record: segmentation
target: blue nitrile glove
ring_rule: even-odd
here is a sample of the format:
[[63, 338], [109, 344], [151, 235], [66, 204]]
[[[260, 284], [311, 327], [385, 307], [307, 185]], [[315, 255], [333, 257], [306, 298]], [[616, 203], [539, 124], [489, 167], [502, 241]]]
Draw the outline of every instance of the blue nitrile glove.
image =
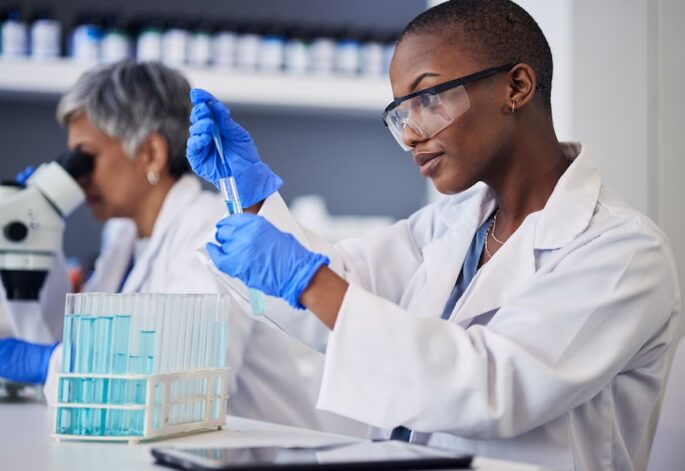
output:
[[[230, 112], [226, 106], [204, 89], [191, 89], [190, 96], [193, 106], [190, 117], [191, 125], [189, 130], [190, 134], [187, 143], [186, 155], [192, 169], [197, 175], [218, 187], [219, 178], [230, 176], [231, 171], [233, 175], [243, 207], [247, 208], [265, 199], [280, 188], [284, 181], [261, 161], [256, 146], [248, 133], [230, 117]], [[231, 170], [223, 166], [213, 141], [212, 134], [215, 125], [219, 127], [225, 159]]]
[[292, 235], [281, 231], [261, 216], [246, 213], [233, 215], [223, 219], [217, 223], [216, 239], [220, 246], [208, 242], [206, 249], [217, 268], [228, 275], [239, 279], [250, 288], [255, 288], [269, 295], [283, 298], [292, 306], [299, 309], [305, 309], [298, 300], [321, 265], [328, 265], [330, 261], [328, 257], [308, 250]]
[[35, 171], [37, 169], [33, 166], [29, 165], [17, 174], [15, 178], [15, 181], [20, 184], [24, 185], [26, 182], [31, 176]]
[[35, 344], [12, 338], [0, 339], [0, 376], [15, 382], [42, 384], [46, 381], [51, 354], [59, 343], [47, 344]]

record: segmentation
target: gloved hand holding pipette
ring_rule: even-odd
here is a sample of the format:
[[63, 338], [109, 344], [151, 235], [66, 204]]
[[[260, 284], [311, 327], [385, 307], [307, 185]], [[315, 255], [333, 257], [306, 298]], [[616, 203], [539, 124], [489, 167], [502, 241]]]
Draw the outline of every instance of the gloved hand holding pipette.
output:
[[[230, 112], [226, 106], [209, 93], [201, 89], [193, 89], [190, 93], [192, 103], [190, 135], [187, 144], [186, 156], [193, 170], [199, 176], [219, 188], [219, 180], [230, 176], [234, 177], [243, 207], [248, 208], [262, 201], [278, 190], [283, 183], [282, 179], [277, 175], [261, 160], [253, 141], [247, 132], [231, 118]], [[221, 158], [213, 139], [213, 133], [217, 130], [221, 140], [225, 162]]]
[[[219, 187], [225, 199], [229, 215], [243, 214], [243, 205], [249, 208], [262, 201], [280, 187], [283, 182], [268, 166], [261, 161], [255, 145], [248, 133], [231, 118], [229, 110], [219, 101], [206, 91], [194, 88], [191, 92], [191, 100], [194, 104], [191, 114], [191, 124], [187, 148], [187, 157], [195, 173]], [[253, 289], [249, 289], [248, 294], [253, 315], [261, 315], [265, 314], [265, 305], [262, 294]]]
[[59, 343], [45, 344], [36, 344], [12, 338], [4, 338], [0, 340], [0, 377], [16, 382], [22, 383], [43, 384], [47, 378], [50, 359], [53, 352]]

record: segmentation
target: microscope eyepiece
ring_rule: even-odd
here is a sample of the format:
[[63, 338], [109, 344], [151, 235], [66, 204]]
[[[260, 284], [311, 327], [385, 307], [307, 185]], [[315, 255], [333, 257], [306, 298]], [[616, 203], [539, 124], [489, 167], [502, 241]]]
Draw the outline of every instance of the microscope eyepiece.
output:
[[93, 155], [78, 150], [73, 151], [67, 151], [60, 155], [56, 160], [67, 172], [71, 177], [75, 180], [92, 172], [93, 168]]

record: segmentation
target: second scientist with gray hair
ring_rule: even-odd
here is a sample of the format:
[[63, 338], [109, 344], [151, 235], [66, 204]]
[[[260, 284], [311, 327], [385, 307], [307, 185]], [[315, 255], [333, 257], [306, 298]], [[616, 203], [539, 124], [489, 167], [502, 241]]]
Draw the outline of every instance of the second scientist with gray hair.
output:
[[[125, 61], [86, 72], [62, 98], [57, 106], [57, 120], [68, 129], [68, 148], [93, 157], [93, 171], [78, 180], [86, 195], [88, 205], [95, 218], [105, 222], [102, 247], [93, 274], [85, 286], [85, 291], [114, 292], [198, 293], [220, 291], [215, 279], [195, 254], [195, 249], [203, 245], [208, 231], [226, 210], [219, 194], [203, 190], [198, 179], [190, 173], [185, 154], [190, 109], [189, 84], [183, 76], [161, 64]], [[278, 331], [253, 320], [232, 303], [228, 358], [229, 374], [229, 414], [304, 427], [316, 427], [313, 398], [309, 399], [312, 388], [298, 372], [288, 338]], [[47, 375], [46, 394], [49, 400], [56, 395], [55, 372], [59, 371], [60, 347], [52, 353]], [[43, 316], [61, 316], [62, 312], [44, 312]]]

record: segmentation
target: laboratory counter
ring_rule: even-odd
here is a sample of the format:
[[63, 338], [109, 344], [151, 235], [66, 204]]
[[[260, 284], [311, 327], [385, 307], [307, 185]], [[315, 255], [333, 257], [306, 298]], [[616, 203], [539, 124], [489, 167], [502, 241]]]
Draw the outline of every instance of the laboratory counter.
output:
[[[4, 471], [65, 471], [154, 470], [159, 471], [167, 469], [156, 465], [149, 451], [150, 447], [171, 445], [189, 447], [208, 447], [215, 446], [230, 447], [253, 446], [319, 446], [358, 442], [357, 438], [291, 427], [236, 417], [228, 416], [226, 425], [223, 430], [191, 434], [184, 436], [134, 445], [123, 443], [75, 441], [56, 441], [50, 436], [53, 426], [53, 411], [40, 401], [13, 401], [0, 399], [0, 468]], [[495, 471], [540, 471], [539, 467], [482, 458], [476, 458], [473, 463], [473, 469]]]

